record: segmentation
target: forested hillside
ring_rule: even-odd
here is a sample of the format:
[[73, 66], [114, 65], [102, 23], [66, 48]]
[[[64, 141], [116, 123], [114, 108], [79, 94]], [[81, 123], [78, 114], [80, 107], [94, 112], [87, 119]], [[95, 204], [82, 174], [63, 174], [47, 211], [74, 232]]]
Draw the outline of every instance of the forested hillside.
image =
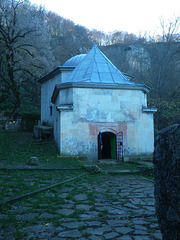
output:
[[76, 25], [70, 20], [63, 18], [55, 13], [49, 12], [42, 8], [30, 4], [29, 0], [1, 0], [0, 5], [0, 117], [5, 116], [10, 119], [14, 120], [18, 117], [30, 115], [38, 116], [40, 111], [40, 87], [37, 81], [39, 78], [63, 63], [72, 56], [82, 53], [86, 53], [92, 48], [93, 44], [97, 44], [104, 54], [122, 71], [134, 76], [133, 81], [146, 84], [153, 89], [149, 94], [148, 103], [150, 107], [158, 107], [158, 112], [155, 117], [156, 129], [168, 126], [179, 121], [180, 84], [180, 39], [179, 28], [180, 18], [175, 18], [167, 23], [162, 18], [160, 24], [162, 31], [158, 36], [151, 37], [147, 36], [137, 36], [131, 33], [117, 31], [106, 34], [100, 31], [94, 30], [91, 31], [82, 26]]
[[157, 130], [162, 128], [179, 122], [180, 114], [180, 42], [148, 42], [146, 43], [120, 44], [114, 46], [104, 47], [102, 49], [106, 56], [110, 58], [115, 65], [121, 70], [130, 74], [134, 77], [132, 81], [139, 83], [143, 83], [149, 86], [152, 89], [148, 95], [148, 103], [149, 107], [153, 107], [158, 108], [158, 112], [155, 115], [155, 125]]

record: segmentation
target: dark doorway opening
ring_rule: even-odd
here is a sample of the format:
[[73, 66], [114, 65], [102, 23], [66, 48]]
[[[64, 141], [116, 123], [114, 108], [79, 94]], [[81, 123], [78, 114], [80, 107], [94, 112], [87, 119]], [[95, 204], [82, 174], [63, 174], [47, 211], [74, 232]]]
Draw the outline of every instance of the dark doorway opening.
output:
[[99, 133], [98, 138], [98, 159], [116, 159], [117, 155], [116, 150], [116, 135], [110, 132], [102, 132], [104, 133]]

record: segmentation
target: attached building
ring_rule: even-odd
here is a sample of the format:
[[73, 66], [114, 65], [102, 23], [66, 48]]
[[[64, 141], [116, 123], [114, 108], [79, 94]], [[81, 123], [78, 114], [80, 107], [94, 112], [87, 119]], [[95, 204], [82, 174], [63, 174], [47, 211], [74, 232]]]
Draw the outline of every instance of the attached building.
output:
[[40, 80], [41, 86], [41, 122], [52, 125], [54, 129], [54, 137], [61, 155], [85, 156], [92, 161], [99, 159], [117, 159], [120, 161], [131, 156], [139, 156], [152, 154], [154, 149], [154, 134], [153, 113], [157, 110], [147, 108], [147, 94], [150, 89], [145, 85], [132, 82], [130, 76], [119, 71], [112, 63], [99, 49], [96, 45], [86, 54], [78, 55], [66, 61], [64, 65], [55, 69]]

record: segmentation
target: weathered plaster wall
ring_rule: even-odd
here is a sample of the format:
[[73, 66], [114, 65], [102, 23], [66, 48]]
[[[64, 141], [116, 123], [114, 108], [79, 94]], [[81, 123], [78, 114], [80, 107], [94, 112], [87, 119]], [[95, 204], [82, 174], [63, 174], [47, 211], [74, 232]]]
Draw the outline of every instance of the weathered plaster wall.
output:
[[73, 102], [73, 90], [72, 88], [68, 88], [66, 89], [62, 89], [59, 93], [58, 98], [59, 104], [72, 104]]
[[[61, 133], [61, 128], [65, 128], [63, 127], [66, 126], [66, 122], [72, 119], [71, 114], [72, 114], [71, 111], [67, 111], [67, 118], [66, 116], [65, 118], [66, 112], [61, 112], [57, 110], [56, 111], [56, 106], [58, 106], [62, 104], [72, 104], [73, 102], [73, 89], [71, 88], [66, 88], [68, 89], [63, 89], [60, 91], [56, 101], [56, 104], [53, 106], [54, 110], [54, 116], [53, 114], [54, 120], [54, 137], [57, 144], [59, 151], [61, 148], [61, 144], [63, 144], [63, 140], [60, 141]], [[70, 129], [72, 124], [73, 123], [68, 122]]]
[[[53, 105], [51, 102], [52, 92], [53, 94], [54, 89], [56, 84], [63, 82], [72, 71], [65, 70], [63, 71], [62, 69], [61, 73], [45, 82], [41, 84], [41, 123], [48, 123], [49, 125], [53, 125], [54, 119], [54, 114], [55, 114]], [[50, 106], [52, 106], [52, 116], [50, 113]]]
[[68, 76], [72, 71], [72, 68], [71, 70], [65, 69], [61, 71], [61, 81], [63, 82]]
[[54, 109], [54, 129], [53, 127], [54, 134], [54, 138], [58, 148], [60, 151], [60, 131], [61, 119], [60, 115], [61, 117], [61, 112], [58, 111]]
[[[85, 155], [90, 159], [97, 159], [98, 155], [97, 138], [99, 132], [110, 131], [116, 134], [119, 132], [123, 132], [124, 138], [124, 147], [126, 156], [142, 154], [148, 154], [153, 153], [154, 136], [153, 135], [153, 113], [142, 113], [142, 106], [147, 106], [146, 96], [142, 91], [136, 90], [108, 89], [82, 88], [72, 88], [65, 90], [61, 90], [58, 98], [56, 104], [73, 103], [73, 111], [62, 111], [60, 117], [61, 115], [60, 138], [61, 138], [60, 149], [61, 154], [76, 155]], [[69, 95], [65, 96], [68, 90]]]
[[52, 105], [51, 101], [51, 97], [54, 90], [54, 88], [56, 84], [61, 82], [61, 75], [58, 75], [56, 76], [48, 81], [47, 81], [42, 84], [41, 85], [41, 123], [48, 123], [49, 125], [53, 125], [53, 119], [54, 109], [52, 109], [52, 115], [50, 115], [50, 106]]

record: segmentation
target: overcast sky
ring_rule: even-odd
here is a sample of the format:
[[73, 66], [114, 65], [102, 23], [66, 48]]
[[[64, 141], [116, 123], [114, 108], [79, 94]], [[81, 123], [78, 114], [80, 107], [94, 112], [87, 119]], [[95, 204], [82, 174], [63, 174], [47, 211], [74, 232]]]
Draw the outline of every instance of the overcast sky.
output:
[[180, 16], [180, 0], [114, 0], [29, 0], [33, 3], [40, 4], [45, 6], [46, 10], [52, 11], [57, 13], [61, 16], [68, 19], [72, 20], [75, 24], [79, 24], [86, 27], [91, 30], [94, 29], [100, 30], [106, 32], [111, 32], [115, 30], [123, 31], [127, 31], [129, 33], [134, 33], [138, 35], [140, 32], [144, 33], [145, 31], [153, 33], [156, 31], [159, 23], [159, 18], [163, 17], [166, 19], [172, 18], [174, 16]]

